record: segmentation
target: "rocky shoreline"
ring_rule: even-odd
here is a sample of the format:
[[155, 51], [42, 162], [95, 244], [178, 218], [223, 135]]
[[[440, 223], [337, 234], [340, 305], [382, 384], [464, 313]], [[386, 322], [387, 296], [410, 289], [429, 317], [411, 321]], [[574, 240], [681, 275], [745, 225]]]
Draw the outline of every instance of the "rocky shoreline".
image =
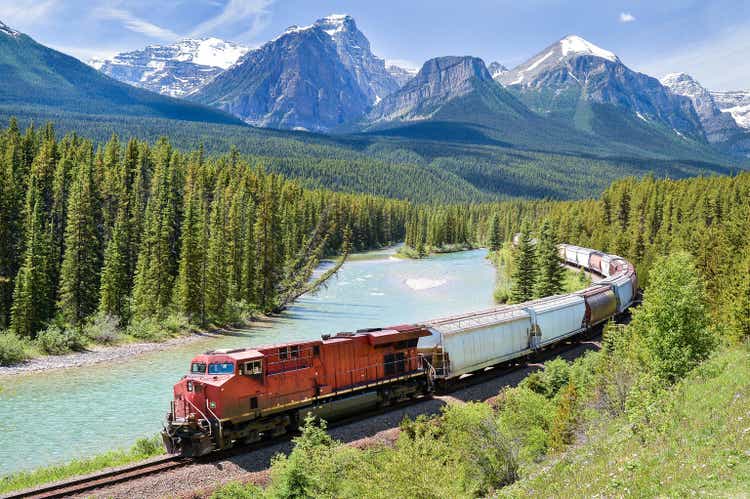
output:
[[[225, 334], [240, 328], [232, 329], [227, 328], [206, 332], [195, 332], [172, 338], [162, 342], [148, 342], [128, 343], [114, 346], [94, 345], [81, 352], [75, 352], [58, 356], [46, 356], [34, 358], [12, 366], [0, 366], [0, 379], [5, 376], [10, 376], [39, 373], [43, 371], [80, 367], [92, 365], [104, 362], [110, 362], [129, 359], [132, 357], [155, 351], [162, 350], [203, 340], [220, 337]], [[262, 327], [270, 325], [271, 321], [268, 317], [248, 323], [247, 327]]]

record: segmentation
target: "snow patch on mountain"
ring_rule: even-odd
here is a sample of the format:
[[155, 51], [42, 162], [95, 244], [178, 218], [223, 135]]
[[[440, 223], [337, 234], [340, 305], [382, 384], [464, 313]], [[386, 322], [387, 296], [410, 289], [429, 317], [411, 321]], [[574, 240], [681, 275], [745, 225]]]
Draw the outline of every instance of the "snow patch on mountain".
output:
[[561, 47], [562, 57], [566, 57], [570, 55], [590, 55], [600, 57], [611, 61], [612, 62], [618, 62], [619, 60], [615, 54], [600, 47], [576, 35], [568, 35], [559, 42]]
[[20, 35], [20, 33], [12, 29], [5, 24], [1, 21], [0, 22], [0, 33], [11, 36], [16, 37]]
[[248, 47], [216, 38], [185, 39], [171, 45], [151, 45], [141, 50], [121, 53], [111, 58], [90, 60], [89, 65], [115, 79], [156, 92], [172, 96], [182, 96], [193, 92], [217, 75], [230, 67], [249, 51]]
[[711, 94], [719, 108], [723, 111], [731, 114], [737, 124], [744, 129], [750, 129], [750, 91], [713, 91]]

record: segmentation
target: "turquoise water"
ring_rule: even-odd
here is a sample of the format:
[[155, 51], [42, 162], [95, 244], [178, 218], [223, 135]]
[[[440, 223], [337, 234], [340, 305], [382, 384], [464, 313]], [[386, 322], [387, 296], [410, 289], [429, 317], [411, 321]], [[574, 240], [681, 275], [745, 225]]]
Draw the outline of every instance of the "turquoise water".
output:
[[406, 323], [483, 308], [491, 305], [495, 274], [492, 266], [485, 259], [486, 251], [480, 250], [440, 255], [418, 261], [395, 259], [392, 250], [355, 255], [344, 265], [337, 276], [315, 295], [303, 297], [271, 324], [238, 332], [234, 335], [204, 340], [111, 363], [44, 373], [0, 378], [0, 475], [130, 446], [138, 437], [151, 436], [159, 431], [171, 397], [171, 387], [186, 371], [193, 355], [210, 349], [256, 345], [317, 337], [321, 334]]

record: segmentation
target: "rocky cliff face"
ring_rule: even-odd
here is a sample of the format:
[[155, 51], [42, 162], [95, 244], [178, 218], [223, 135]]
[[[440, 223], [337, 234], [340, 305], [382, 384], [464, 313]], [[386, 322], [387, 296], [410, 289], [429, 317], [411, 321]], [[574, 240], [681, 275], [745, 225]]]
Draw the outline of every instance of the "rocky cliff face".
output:
[[737, 124], [731, 114], [722, 112], [710, 92], [703, 87], [689, 75], [684, 73], [673, 73], [662, 78], [660, 82], [675, 94], [683, 96], [690, 99], [705, 131], [707, 140], [712, 143], [720, 143], [730, 140], [744, 131]]
[[[520, 103], [495, 82], [481, 59], [468, 56], [460, 57], [450, 56], [432, 59], [426, 62], [415, 77], [408, 81], [402, 88], [385, 98], [368, 114], [367, 119], [370, 124], [382, 122], [397, 121], [401, 122], [427, 120], [433, 118], [451, 103], [464, 97], [481, 97], [483, 104], [481, 108], [475, 108], [483, 113], [508, 112], [522, 114], [529, 112]], [[453, 106], [450, 115], [444, 114], [440, 117], [454, 121], [478, 122], [487, 117], [479, 116], [470, 116]]]
[[89, 64], [109, 76], [126, 83], [166, 95], [175, 96], [183, 96], [195, 91], [234, 63], [249, 50], [247, 47], [215, 38], [203, 38], [201, 39], [187, 39], [171, 45], [153, 45], [140, 50], [121, 53], [110, 59], [92, 59]]
[[[517, 92], [520, 98], [534, 110], [542, 114], [569, 120], [579, 125], [588, 121], [584, 126], [607, 128], [607, 108], [595, 108], [579, 105], [585, 103], [611, 106], [631, 118], [636, 118], [648, 124], [658, 124], [680, 136], [704, 141], [705, 137], [700, 121], [688, 98], [673, 94], [655, 78], [631, 70], [623, 64], [616, 55], [572, 34], [551, 45], [529, 60], [510, 71], [499, 76], [498, 81]], [[592, 119], [592, 113], [599, 113]]]
[[219, 107], [236, 115], [251, 124], [278, 128], [326, 131], [357, 121], [368, 108], [398, 88], [398, 84], [386, 69], [384, 61], [371, 54], [369, 42], [349, 15], [333, 15], [321, 19], [307, 27], [291, 26], [280, 36], [244, 56], [236, 65], [215, 78], [208, 84], [190, 97], [197, 101]]
[[384, 60], [377, 57], [371, 52], [369, 40], [365, 36], [357, 27], [353, 17], [346, 15], [331, 15], [317, 21], [313, 27], [323, 30], [333, 39], [340, 59], [344, 66], [351, 71], [360, 88], [367, 97], [369, 103], [373, 104], [399, 88], [399, 84], [386, 69]]

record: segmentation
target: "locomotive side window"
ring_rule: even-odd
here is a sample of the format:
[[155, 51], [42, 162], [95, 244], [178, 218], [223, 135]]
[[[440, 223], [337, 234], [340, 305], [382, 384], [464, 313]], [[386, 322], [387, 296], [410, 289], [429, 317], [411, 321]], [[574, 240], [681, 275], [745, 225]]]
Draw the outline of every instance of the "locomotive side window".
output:
[[252, 376], [262, 375], [263, 371], [262, 370], [262, 361], [258, 360], [254, 361], [246, 362], [244, 368], [244, 374]]
[[313, 355], [315, 356], [319, 356], [320, 354], [320, 349], [319, 345], [314, 345], [313, 348]]
[[191, 366], [190, 372], [193, 374], [205, 374], [206, 370], [206, 364], [204, 363], [199, 363], [195, 362], [197, 363], [192, 363]]
[[209, 364], [208, 369], [208, 374], [232, 374], [234, 371], [234, 365], [230, 362], [226, 362], [224, 363], [213, 363]]
[[290, 347], [290, 357], [293, 358], [298, 358], [300, 353], [299, 345], [294, 345]]
[[286, 360], [288, 357], [288, 347], [282, 347], [280, 348], [279, 349], [279, 359], [282, 360]]

